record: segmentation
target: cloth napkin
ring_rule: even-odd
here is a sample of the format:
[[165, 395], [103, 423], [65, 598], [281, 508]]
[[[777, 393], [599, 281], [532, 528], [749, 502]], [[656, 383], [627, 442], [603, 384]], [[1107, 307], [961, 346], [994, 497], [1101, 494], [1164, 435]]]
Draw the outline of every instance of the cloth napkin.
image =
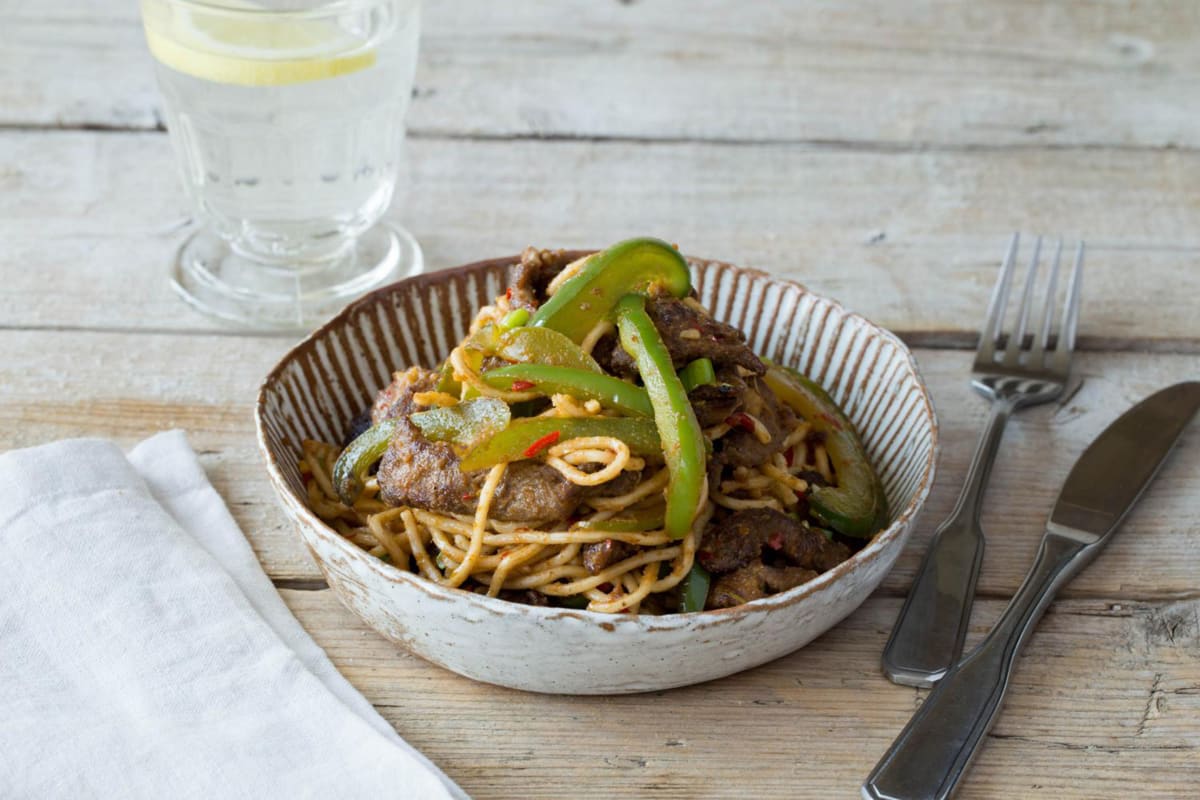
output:
[[0, 455], [0, 772], [0, 797], [7, 798], [406, 798], [440, 800], [467, 796], [433, 765], [403, 741], [344, 678], [286, 608], [181, 433], [175, 430], [142, 442], [127, 456], [109, 440], [68, 440]]

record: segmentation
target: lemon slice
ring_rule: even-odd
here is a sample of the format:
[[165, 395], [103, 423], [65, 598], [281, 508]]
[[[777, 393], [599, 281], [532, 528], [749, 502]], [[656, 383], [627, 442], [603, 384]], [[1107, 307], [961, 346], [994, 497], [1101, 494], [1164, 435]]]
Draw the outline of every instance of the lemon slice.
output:
[[[348, 74], [370, 67], [376, 62], [376, 49], [330, 22], [265, 14], [206, 12], [146, 3], [144, 19], [145, 33], [150, 51], [160, 63], [177, 71], [207, 81], [245, 86], [276, 86], [320, 80]], [[246, 4], [245, 11], [263, 11]]]

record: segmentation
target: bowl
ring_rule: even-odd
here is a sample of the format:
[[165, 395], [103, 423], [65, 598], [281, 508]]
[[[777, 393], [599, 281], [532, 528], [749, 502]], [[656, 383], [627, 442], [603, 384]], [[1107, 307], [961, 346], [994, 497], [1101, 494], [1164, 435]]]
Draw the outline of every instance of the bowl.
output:
[[475, 312], [510, 285], [515, 255], [413, 277], [374, 291], [357, 300], [291, 350], [266, 377], [255, 405], [258, 440], [273, 486], [328, 583], [343, 603], [379, 633], [427, 660], [472, 679], [527, 691], [576, 694], [617, 694], [661, 690], [719, 678], [770, 661], [804, 646], [856, 609], [884, 578], [903, 548], [933, 482], [938, 428], [931, 400], [910, 352], [896, 336], [796, 283], [716, 261], [688, 258], [701, 301], [716, 317], [743, 330], [756, 353], [801, 370], [824, 385], [855, 423], [888, 494], [891, 524], [851, 558], [800, 587], [734, 608], [664, 616], [615, 615], [517, 604], [439, 585], [373, 557], [331, 529], [307, 508], [298, 463], [304, 438], [340, 442], [347, 422], [364, 408], [395, 371], [413, 365], [436, 366], [465, 334]]

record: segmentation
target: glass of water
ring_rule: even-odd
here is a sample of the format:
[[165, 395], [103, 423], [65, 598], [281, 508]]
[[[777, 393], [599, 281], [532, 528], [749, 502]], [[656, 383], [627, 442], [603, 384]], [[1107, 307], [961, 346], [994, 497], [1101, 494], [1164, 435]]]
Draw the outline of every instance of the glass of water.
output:
[[418, 46], [419, 0], [141, 0], [143, 23], [165, 105], [167, 125], [185, 186], [196, 210], [200, 226], [182, 245], [171, 268], [174, 286], [189, 303], [210, 314], [254, 328], [306, 328], [337, 310], [354, 296], [389, 279], [422, 270], [422, 254], [409, 232], [380, 220], [392, 199], [404, 146], [404, 119], [412, 91]]

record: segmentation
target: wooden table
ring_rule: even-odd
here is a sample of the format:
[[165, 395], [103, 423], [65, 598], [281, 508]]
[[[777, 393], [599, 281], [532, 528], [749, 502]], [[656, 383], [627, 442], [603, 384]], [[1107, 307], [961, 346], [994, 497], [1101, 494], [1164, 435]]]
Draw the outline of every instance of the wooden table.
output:
[[[162, 428], [183, 427], [288, 604], [344, 673], [404, 735], [477, 798], [648, 797], [849, 797], [925, 694], [883, 679], [877, 658], [933, 526], [948, 511], [986, 410], [965, 384], [973, 339], [1006, 237], [1015, 228], [1082, 235], [1091, 243], [1078, 367], [1086, 382], [1065, 404], [1023, 412], [1008, 431], [984, 512], [989, 541], [971, 635], [985, 632], [1025, 573], [1058, 485], [1085, 443], [1125, 407], [1157, 387], [1198, 374], [1200, 281], [1200, 6], [1190, 3], [846, 0], [816, 3], [659, 0], [429, 3], [411, 126], [411, 184], [391, 213], [415, 231], [433, 268], [517, 251], [525, 245], [596, 246], [642, 232], [668, 237], [691, 251], [796, 278], [896, 330], [914, 347], [938, 407], [943, 434], [939, 478], [917, 536], [881, 589], [840, 626], [798, 653], [748, 673], [694, 688], [634, 697], [584, 698], [527, 695], [473, 683], [411, 657], [362, 626], [332, 595], [276, 505], [255, 448], [250, 408], [259, 380], [292, 342], [286, 337], [239, 334], [191, 312], [169, 291], [164, 269], [190, 213], [174, 171], [135, 5], [99, 0], [0, 5], [0, 448], [19, 447], [67, 436], [102, 435], [130, 444]], [[1200, 432], [1195, 429], [1108, 550], [1053, 604], [1021, 660], [1007, 705], [963, 789], [961, 797], [1195, 797], [1200, 764]]]

